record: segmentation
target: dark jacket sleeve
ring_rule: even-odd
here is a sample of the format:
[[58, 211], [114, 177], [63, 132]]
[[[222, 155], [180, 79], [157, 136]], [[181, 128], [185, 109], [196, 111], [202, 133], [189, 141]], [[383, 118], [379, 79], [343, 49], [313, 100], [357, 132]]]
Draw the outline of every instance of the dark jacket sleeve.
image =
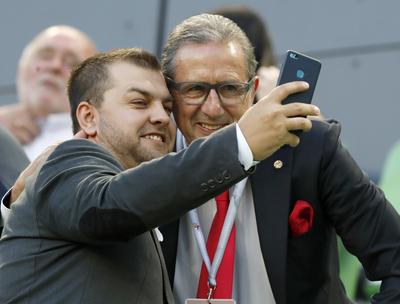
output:
[[63, 143], [54, 151], [39, 173], [34, 188], [37, 204], [37, 212], [39, 227], [47, 227], [54, 235], [80, 242], [126, 240], [164, 223], [174, 220], [187, 211], [207, 201], [212, 197], [228, 188], [247, 175], [238, 161], [236, 133], [235, 127], [231, 126], [204, 140], [195, 141], [189, 148], [178, 153], [171, 153], [161, 158], [144, 163], [134, 168], [124, 171], [118, 162], [105, 150], [86, 140], [74, 140]]
[[385, 197], [383, 192], [377, 187], [359, 167], [347, 151], [341, 144], [339, 139], [340, 129], [339, 124], [332, 123], [327, 134], [321, 167], [320, 184], [319, 189], [323, 189], [320, 194], [328, 216], [347, 249], [359, 258], [370, 280], [382, 280], [381, 292], [372, 298], [372, 303], [400, 303], [400, 217]]

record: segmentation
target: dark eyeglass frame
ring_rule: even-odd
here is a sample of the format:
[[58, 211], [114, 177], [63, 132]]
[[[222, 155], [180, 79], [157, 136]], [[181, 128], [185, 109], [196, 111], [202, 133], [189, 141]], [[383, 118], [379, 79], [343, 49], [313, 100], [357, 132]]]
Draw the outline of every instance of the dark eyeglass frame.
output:
[[[172, 79], [166, 76], [167, 85], [170, 91], [175, 89], [183, 98], [183, 102], [190, 105], [200, 105], [204, 103], [207, 99], [209, 95], [211, 90], [214, 89], [218, 96], [219, 100], [222, 105], [235, 105], [239, 104], [243, 102], [244, 98], [249, 91], [255, 81], [255, 77], [251, 78], [248, 82], [230, 81], [222, 82], [218, 82], [214, 84], [211, 84], [207, 82], [176, 82]], [[199, 98], [186, 96], [182, 91], [182, 87], [190, 85], [202, 87], [206, 90], [204, 96]], [[237, 96], [226, 97], [221, 94], [220, 89], [225, 86], [230, 86], [228, 85], [240, 86], [244, 93]]]

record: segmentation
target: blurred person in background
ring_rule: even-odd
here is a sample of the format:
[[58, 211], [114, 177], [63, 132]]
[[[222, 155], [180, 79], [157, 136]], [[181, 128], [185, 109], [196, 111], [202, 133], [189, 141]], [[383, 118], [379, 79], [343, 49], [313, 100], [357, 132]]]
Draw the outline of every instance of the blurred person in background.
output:
[[62, 25], [48, 27], [41, 32], [25, 47], [20, 58], [17, 71], [17, 87], [18, 103], [0, 107], [0, 124], [9, 130], [24, 146], [25, 151], [30, 159], [35, 158], [39, 152], [54, 142], [71, 138], [71, 120], [69, 114], [69, 104], [66, 92], [66, 83], [72, 69], [83, 60], [92, 55], [96, 52], [95, 46], [89, 37], [81, 31], [70, 26]]
[[[4, 195], [9, 188], [13, 185], [18, 176], [22, 171], [29, 163], [29, 160], [24, 152], [22, 147], [17, 141], [7, 130], [0, 126], [0, 199]], [[0, 215], [0, 236], [2, 229], [3, 225], [2, 221], [2, 217]]]
[[257, 75], [259, 78], [259, 87], [256, 94], [255, 102], [267, 94], [276, 86], [279, 74], [279, 70], [277, 67], [277, 62], [270, 33], [269, 32], [266, 24], [263, 20], [262, 17], [249, 7], [244, 5], [226, 5], [211, 11], [210, 14], [217, 14], [225, 17], [235, 22], [246, 34], [254, 48], [254, 54], [257, 61]]

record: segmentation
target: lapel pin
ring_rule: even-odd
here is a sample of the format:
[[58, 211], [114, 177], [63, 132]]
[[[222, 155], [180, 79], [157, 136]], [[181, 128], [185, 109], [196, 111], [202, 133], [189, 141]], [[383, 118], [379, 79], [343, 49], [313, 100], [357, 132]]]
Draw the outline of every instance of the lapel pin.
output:
[[283, 166], [283, 162], [280, 160], [276, 160], [273, 165], [275, 169], [281, 169]]

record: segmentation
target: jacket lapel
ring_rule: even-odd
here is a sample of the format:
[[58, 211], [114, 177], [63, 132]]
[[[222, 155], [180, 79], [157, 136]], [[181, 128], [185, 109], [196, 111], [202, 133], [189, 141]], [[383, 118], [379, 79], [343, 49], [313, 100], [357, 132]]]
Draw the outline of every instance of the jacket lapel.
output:
[[270, 157], [258, 164], [255, 173], [250, 177], [256, 216], [260, 244], [271, 287], [277, 304], [286, 303], [286, 270], [287, 248], [288, 225], [289, 207], [291, 199], [291, 190], [292, 148], [285, 146], [279, 150]]
[[160, 261], [162, 269], [163, 276], [164, 294], [164, 300], [168, 303], [174, 303], [174, 301], [170, 283], [169, 281], [168, 274], [166, 267], [165, 262], [161, 248], [156, 234], [154, 230], [151, 230], [151, 235], [155, 245]]
[[174, 285], [175, 265], [176, 265], [177, 251], [178, 240], [179, 230], [179, 220], [175, 221], [160, 227], [160, 231], [162, 232], [164, 238], [163, 242], [160, 243], [164, 257], [170, 281], [172, 286]]

